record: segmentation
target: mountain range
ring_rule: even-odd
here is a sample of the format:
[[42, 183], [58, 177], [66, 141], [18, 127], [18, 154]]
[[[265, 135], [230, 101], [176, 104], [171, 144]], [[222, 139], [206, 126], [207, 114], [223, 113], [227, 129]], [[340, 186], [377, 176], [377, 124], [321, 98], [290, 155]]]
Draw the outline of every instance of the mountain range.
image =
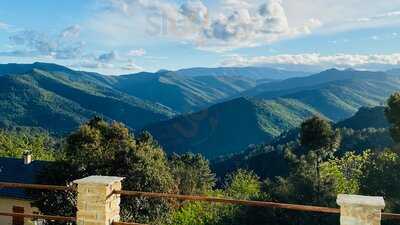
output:
[[149, 131], [167, 151], [180, 153], [188, 151], [201, 153], [211, 158], [224, 154], [235, 153], [250, 145], [269, 141], [283, 132], [298, 126], [305, 119], [316, 114], [335, 122], [345, 119], [353, 115], [361, 107], [382, 105], [390, 94], [400, 89], [400, 78], [394, 70], [387, 72], [376, 72], [332, 69], [312, 75], [302, 72], [288, 71], [257, 67], [235, 68], [194, 68], [175, 71], [160, 71], [153, 73], [146, 72], [117, 76], [107, 76], [96, 73], [73, 70], [60, 65], [44, 63], [0, 65], [0, 126], [5, 128], [19, 126], [42, 128], [56, 134], [65, 134], [76, 128], [81, 123], [96, 115], [100, 115], [106, 119], [120, 121], [136, 131], [145, 130]]
[[[32, 64], [0, 64], [0, 125], [4, 127], [23, 126], [44, 128], [54, 133], [64, 133], [70, 131], [94, 115], [99, 115], [107, 119], [121, 121], [136, 130], [142, 128], [146, 125], [171, 118], [179, 114], [197, 111], [216, 103], [236, 97], [242, 92], [263, 83], [273, 81], [269, 76], [270, 71], [273, 78], [284, 71], [256, 67], [252, 73], [250, 68], [241, 68], [219, 69], [211, 69], [201, 68], [193, 69], [193, 74], [190, 69], [175, 71], [162, 71], [155, 73], [142, 73], [119, 76], [107, 76], [96, 73], [76, 71], [60, 65], [45, 63], [34, 63]], [[289, 72], [295, 75], [304, 73]]]
[[[262, 84], [243, 93], [244, 97], [227, 102], [220, 103], [198, 113], [184, 115], [146, 127], [167, 150], [180, 153], [188, 151], [199, 152], [211, 158], [223, 154], [235, 153], [245, 148], [250, 144], [254, 144], [271, 141], [275, 137], [279, 136], [283, 132], [299, 126], [302, 121], [313, 115], [319, 115], [334, 122], [346, 119], [356, 113], [359, 108], [367, 106], [376, 106], [383, 105], [390, 94], [400, 89], [400, 77], [380, 72], [346, 70], [342, 71], [333, 69], [310, 76], [290, 79]], [[262, 86], [264, 91], [260, 91]]]

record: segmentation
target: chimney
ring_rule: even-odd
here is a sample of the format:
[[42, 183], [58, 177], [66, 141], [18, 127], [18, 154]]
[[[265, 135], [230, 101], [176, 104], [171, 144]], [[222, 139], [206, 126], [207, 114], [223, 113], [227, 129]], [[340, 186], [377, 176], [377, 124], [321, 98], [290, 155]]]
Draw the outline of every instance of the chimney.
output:
[[28, 151], [26, 151], [23, 155], [24, 164], [27, 165], [31, 164], [32, 160], [32, 156], [30, 152]]

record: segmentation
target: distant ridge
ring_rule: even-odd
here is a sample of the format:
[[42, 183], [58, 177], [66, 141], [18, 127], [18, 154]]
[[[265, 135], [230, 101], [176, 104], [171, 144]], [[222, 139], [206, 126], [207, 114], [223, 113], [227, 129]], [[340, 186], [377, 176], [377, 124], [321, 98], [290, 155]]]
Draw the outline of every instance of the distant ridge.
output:
[[[391, 94], [400, 89], [400, 77], [388, 75], [381, 72], [346, 70], [342, 71], [333, 69], [312, 76], [262, 84], [255, 88], [259, 91], [257, 95], [230, 101], [228, 106], [224, 103], [218, 104], [200, 112], [183, 116], [147, 127], [165, 148], [168, 152], [180, 152], [189, 151], [200, 152], [211, 158], [224, 154], [236, 152], [248, 145], [266, 142], [286, 131], [298, 126], [304, 120], [315, 114], [322, 116], [334, 122], [340, 121], [350, 117], [356, 113], [360, 107], [382, 105]], [[199, 128], [204, 122], [210, 120], [219, 125], [220, 132], [216, 132], [214, 136], [209, 136], [210, 132], [207, 128], [202, 132], [197, 132], [192, 138], [188, 138], [183, 134], [173, 129], [176, 125], [186, 127], [181, 124], [188, 124]], [[256, 118], [247, 122], [254, 124], [245, 128], [236, 128], [239, 121], [249, 118]], [[216, 135], [216, 134], [233, 132], [229, 138]], [[263, 133], [264, 139], [256, 138], [252, 139], [247, 137], [256, 137], [256, 133]], [[202, 120], [196, 121], [197, 115], [202, 115]], [[235, 146], [229, 146], [230, 142], [235, 142]], [[237, 139], [245, 140], [239, 144]], [[243, 104], [243, 101], [248, 101], [248, 104]], [[196, 140], [202, 140], [200, 145]], [[256, 117], [251, 116], [256, 112]], [[220, 143], [214, 140], [221, 140]]]
[[74, 72], [74, 71], [64, 66], [63, 66], [56, 64], [48, 63], [36, 62], [32, 64], [20, 64], [14, 63], [4, 64], [0, 64], [0, 76], [3, 75], [21, 74], [30, 72], [34, 69], [37, 69], [52, 72], [56, 72], [54, 71], [61, 72]]
[[281, 80], [290, 78], [310, 75], [310, 73], [301, 71], [295, 71], [275, 69], [267, 67], [224, 67], [210, 68], [199, 67], [195, 68], [182, 69], [174, 72], [177, 74], [188, 76], [239, 76], [252, 77], [258, 79], [268, 79]]
[[0, 127], [6, 127], [23, 126], [44, 128], [56, 133], [64, 133], [76, 128], [79, 124], [95, 115], [99, 115], [111, 120], [123, 122], [133, 129], [140, 129], [146, 125], [168, 119], [178, 114], [191, 112], [200, 110], [220, 102], [227, 101], [238, 96], [244, 91], [254, 87], [259, 84], [271, 81], [270, 75], [266, 73], [259, 74], [255, 72], [251, 73], [251, 68], [246, 68], [246, 72], [240, 67], [236, 73], [234, 68], [230, 68], [229, 73], [223, 68], [220, 74], [217, 69], [204, 70], [209, 72], [201, 75], [197, 74], [189, 75], [190, 69], [186, 70], [183, 74], [163, 70], [156, 73], [143, 72], [135, 74], [120, 76], [107, 76], [97, 73], [73, 70], [65, 66], [49, 63], [36, 62], [32, 64], [0, 64], [0, 114]]

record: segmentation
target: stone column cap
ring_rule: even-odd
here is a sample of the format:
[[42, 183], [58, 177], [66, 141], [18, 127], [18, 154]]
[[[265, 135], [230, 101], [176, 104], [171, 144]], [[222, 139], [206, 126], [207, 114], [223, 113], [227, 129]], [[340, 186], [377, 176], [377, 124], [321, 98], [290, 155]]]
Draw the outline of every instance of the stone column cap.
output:
[[384, 197], [372, 196], [350, 195], [344, 194], [339, 194], [337, 200], [337, 204], [340, 206], [360, 206], [373, 207], [383, 209], [385, 206], [385, 202], [383, 198]]
[[90, 176], [85, 178], [79, 179], [74, 181], [74, 183], [79, 184], [102, 184], [107, 185], [111, 184], [115, 182], [119, 182], [123, 180], [124, 179], [123, 177], [105, 176]]

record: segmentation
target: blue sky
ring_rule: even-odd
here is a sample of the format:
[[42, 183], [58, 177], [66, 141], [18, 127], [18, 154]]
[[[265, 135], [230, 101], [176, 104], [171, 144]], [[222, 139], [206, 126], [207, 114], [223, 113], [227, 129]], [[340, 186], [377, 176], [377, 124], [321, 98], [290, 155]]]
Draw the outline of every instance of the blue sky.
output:
[[266, 66], [297, 70], [319, 70], [331, 67], [381, 70], [400, 67], [400, 0], [301, 0], [203, 0], [71, 0], [65, 1], [43, 0], [28, 1], [18, 0], [2, 0], [0, 4], [0, 63], [14, 62], [27, 63], [38, 61], [52, 62], [83, 70], [100, 72], [107, 74], [122, 74], [163, 69], [173, 70], [190, 67], [245, 66]]

